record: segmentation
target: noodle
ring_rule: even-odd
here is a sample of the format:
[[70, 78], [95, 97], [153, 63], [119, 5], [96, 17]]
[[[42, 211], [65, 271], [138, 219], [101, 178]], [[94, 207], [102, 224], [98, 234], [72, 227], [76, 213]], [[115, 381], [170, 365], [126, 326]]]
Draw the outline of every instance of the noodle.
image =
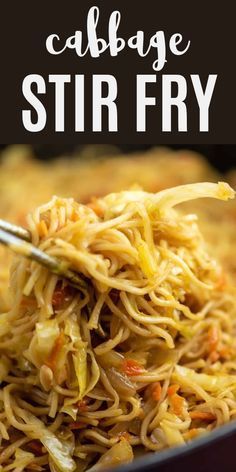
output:
[[87, 205], [78, 204], [74, 200], [55, 197], [29, 215], [28, 222], [34, 244], [48, 253], [63, 260], [84, 279], [87, 289], [81, 292], [34, 262], [16, 256], [12, 265], [10, 286], [12, 300], [10, 310], [0, 316], [0, 379], [2, 383], [0, 402], [1, 470], [30, 470], [73, 471], [96, 470], [132, 460], [137, 446], [145, 451], [158, 451], [169, 446], [180, 445], [235, 418], [236, 414], [236, 316], [235, 293], [230, 277], [221, 286], [222, 269], [220, 264], [210, 257], [195, 217], [174, 210], [174, 206], [184, 201], [205, 197], [227, 200], [234, 197], [234, 192], [228, 185], [221, 182], [217, 184], [205, 183], [182, 186], [152, 194], [137, 190], [110, 194]]

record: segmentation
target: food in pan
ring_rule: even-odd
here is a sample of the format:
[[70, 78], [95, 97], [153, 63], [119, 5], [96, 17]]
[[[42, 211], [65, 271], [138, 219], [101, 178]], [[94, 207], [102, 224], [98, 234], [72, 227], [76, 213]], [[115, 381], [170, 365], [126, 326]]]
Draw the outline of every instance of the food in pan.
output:
[[[167, 148], [157, 148], [144, 153], [138, 153], [132, 156], [118, 155], [118, 149], [107, 146], [88, 146], [79, 154], [69, 159], [63, 157], [47, 162], [40, 161], [33, 156], [32, 149], [28, 146], [11, 146], [2, 153], [0, 164], [0, 217], [24, 226], [27, 213], [47, 201], [54, 195], [59, 195], [63, 197], [74, 197], [78, 202], [87, 203], [92, 197], [101, 196], [114, 191], [128, 190], [133, 186], [139, 186], [147, 191], [154, 192], [181, 184], [202, 181], [218, 181], [219, 177], [202, 156], [190, 151], [182, 151], [174, 152]], [[0, 311], [6, 311], [9, 307], [9, 296], [7, 291], [9, 276], [9, 269], [12, 257], [10, 252], [0, 247]]]
[[175, 206], [183, 202], [205, 197], [226, 200], [234, 197], [234, 192], [225, 182], [192, 184], [169, 189], [153, 194], [138, 190], [113, 193], [84, 205], [69, 199], [55, 197], [28, 216], [27, 223], [36, 246], [63, 261], [81, 277], [81, 287], [73, 287], [34, 262], [17, 256], [11, 270], [11, 309], [0, 316], [0, 373], [2, 385], [0, 392], [1, 407], [0, 414], [1, 451], [0, 462], [4, 472], [9, 470], [94, 471], [132, 461], [136, 454], [183, 444], [212, 430], [236, 417], [236, 316], [235, 289], [221, 265], [209, 253], [199, 228], [196, 215], [176, 210]]

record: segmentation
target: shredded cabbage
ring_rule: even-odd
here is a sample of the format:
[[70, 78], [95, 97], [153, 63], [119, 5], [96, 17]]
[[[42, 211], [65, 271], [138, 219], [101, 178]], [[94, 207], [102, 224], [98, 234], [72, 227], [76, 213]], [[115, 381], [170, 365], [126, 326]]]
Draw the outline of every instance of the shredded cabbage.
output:
[[233, 199], [235, 195], [234, 190], [225, 182], [214, 183], [204, 182], [205, 183], [188, 184], [166, 189], [155, 194], [148, 193], [140, 190], [136, 191], [125, 191], [117, 193], [112, 193], [106, 196], [103, 200], [108, 206], [112, 208], [112, 214], [120, 214], [129, 203], [141, 202], [148, 199], [152, 203], [161, 207], [162, 211], [166, 211], [181, 203], [191, 200], [202, 198], [215, 198], [221, 200]]
[[147, 278], [152, 278], [155, 274], [157, 272], [157, 268], [155, 262], [155, 261], [151, 253], [147, 243], [144, 241], [140, 241], [137, 247], [140, 261], [140, 266], [144, 274]]
[[72, 472], [76, 469], [76, 465], [70, 454], [70, 446], [65, 442], [62, 443], [52, 432], [45, 428], [44, 428], [40, 434], [40, 439], [42, 443], [48, 452], [58, 468], [62, 472]]
[[25, 470], [30, 463], [33, 462], [34, 458], [34, 455], [31, 453], [26, 451], [19, 448], [18, 447], [15, 451], [15, 460], [13, 464], [12, 465], [12, 469], [17, 470], [17, 472], [21, 472], [21, 471]]
[[80, 347], [76, 353], [77, 354], [73, 354], [73, 361], [76, 375], [79, 387], [79, 398], [81, 399], [84, 395], [86, 389], [87, 381], [87, 351], [85, 347]]
[[132, 462], [133, 458], [133, 453], [132, 448], [129, 443], [125, 439], [121, 439], [121, 441], [113, 446], [105, 453], [101, 457], [97, 463], [86, 472], [93, 472], [106, 469], [123, 464], [127, 463]]
[[32, 414], [27, 412], [28, 421], [32, 426], [32, 432], [29, 432], [29, 436], [33, 439], [39, 439], [48, 452], [52, 460], [58, 468], [60, 472], [73, 472], [77, 466], [71, 456], [71, 445], [65, 441], [60, 441], [57, 436], [44, 425], [44, 423]]
[[85, 394], [85, 395], [92, 391], [98, 382], [100, 377], [100, 371], [97, 362], [93, 353], [91, 350], [88, 350], [88, 354], [90, 355], [91, 359], [91, 378], [86, 389]]
[[[158, 451], [166, 447], [182, 444], [200, 434], [202, 430], [208, 431], [233, 419], [236, 408], [235, 341], [235, 289], [224, 276], [222, 267], [209, 255], [194, 215], [185, 216], [174, 211], [174, 205], [197, 197], [232, 198], [234, 193], [227, 184], [204, 183], [171, 189], [155, 194], [140, 192], [123, 192], [102, 198], [86, 206], [73, 201], [56, 197], [30, 215], [28, 221], [34, 245], [61, 261], [69, 270], [86, 279], [84, 290], [77, 290], [61, 278], [29, 260], [17, 259], [13, 268], [11, 284], [15, 298], [8, 315], [0, 315], [0, 331], [1, 341], [0, 380], [4, 382], [0, 398], [2, 416], [0, 434], [8, 443], [20, 437], [4, 465], [4, 470], [27, 468], [19, 451], [14, 457], [14, 448], [22, 447], [32, 439], [36, 440], [30, 449], [35, 457], [46, 449], [47, 460], [40, 456], [30, 468], [49, 467], [52, 472], [83, 471], [98, 461], [91, 470], [102, 470], [131, 460], [139, 446], [148, 451]], [[30, 296], [18, 303], [25, 286]], [[30, 461], [31, 457], [25, 453], [25, 460]]]
[[65, 327], [65, 334], [70, 337], [76, 352], [72, 355], [74, 368], [75, 369], [76, 379], [77, 380], [75, 385], [79, 385], [79, 397], [81, 400], [84, 395], [86, 389], [87, 383], [87, 343], [82, 341], [80, 331], [79, 324], [77, 319], [75, 315], [73, 315], [66, 320]]
[[65, 413], [71, 417], [75, 422], [76, 420], [76, 419], [78, 411], [78, 407], [77, 407], [73, 405], [65, 405], [65, 403], [61, 409], [60, 408], [60, 413]]
[[37, 347], [37, 351], [44, 360], [46, 360], [52, 350], [56, 340], [59, 336], [60, 332], [58, 324], [56, 320], [45, 320], [45, 321], [37, 323], [36, 326]]
[[216, 375], [211, 375], [203, 373], [198, 373], [191, 369], [180, 365], [176, 365], [175, 369], [172, 375], [172, 379], [177, 382], [183, 385], [186, 384], [190, 385], [192, 381], [193, 382], [201, 387], [205, 390], [209, 392], [216, 392], [219, 390], [223, 390], [228, 387], [233, 386], [236, 388], [236, 376], [220, 374]]
[[161, 429], [162, 429], [165, 435], [167, 443], [170, 446], [180, 445], [185, 443], [184, 439], [183, 439], [182, 435], [179, 430], [174, 428], [170, 426], [167, 421], [164, 420], [160, 422]]
[[80, 332], [79, 323], [75, 315], [73, 315], [65, 321], [65, 334], [70, 337], [71, 341], [75, 344], [76, 347], [84, 344], [82, 341]]

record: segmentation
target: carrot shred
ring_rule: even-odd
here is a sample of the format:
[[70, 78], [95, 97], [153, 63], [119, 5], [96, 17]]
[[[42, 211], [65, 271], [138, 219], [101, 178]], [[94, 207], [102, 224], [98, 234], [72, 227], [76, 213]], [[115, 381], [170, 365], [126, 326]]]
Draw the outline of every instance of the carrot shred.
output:
[[177, 392], [180, 388], [180, 385], [176, 384], [171, 384], [173, 385], [170, 385], [167, 392], [169, 397], [170, 396], [171, 396], [177, 393]]
[[158, 401], [160, 400], [162, 392], [162, 388], [160, 382], [156, 382], [153, 386], [152, 391], [152, 396], [153, 400]]
[[184, 398], [175, 393], [175, 394], [171, 396], [171, 404], [173, 411], [175, 415], [180, 416], [183, 414]]
[[131, 359], [125, 359], [122, 364], [122, 369], [125, 374], [129, 376], [136, 376], [141, 374], [144, 372], [144, 368], [135, 360]]
[[208, 339], [209, 351], [211, 352], [216, 351], [219, 341], [219, 332], [217, 326], [213, 325], [215, 326], [211, 326], [208, 331]]
[[71, 218], [70, 218], [73, 222], [77, 222], [79, 220], [79, 216], [76, 212], [74, 209], [71, 215]]
[[131, 437], [131, 436], [126, 430], [125, 432], [119, 433], [118, 436], [120, 439], [124, 439], [128, 442], [130, 441]]
[[196, 419], [199, 420], [213, 421], [217, 418], [216, 417], [213, 413], [209, 412], [206, 412], [195, 410], [189, 413], [192, 420]]
[[47, 361], [44, 363], [49, 367], [50, 367], [53, 372], [55, 370], [58, 357], [63, 346], [65, 341], [65, 337], [63, 332], [60, 332], [60, 333], [54, 344], [54, 345], [50, 354]]
[[93, 210], [96, 214], [97, 216], [102, 217], [104, 216], [104, 212], [103, 208], [99, 205], [98, 201], [95, 197], [93, 198], [92, 198], [90, 203], [87, 204], [87, 206]]
[[73, 423], [69, 423], [69, 425], [68, 425], [71, 430], [76, 430], [83, 429], [85, 426], [85, 424], [81, 422], [71, 422]]
[[195, 438], [197, 436], [198, 436], [199, 433], [198, 428], [193, 428], [183, 434], [184, 438], [185, 439], [189, 440]]
[[38, 223], [37, 227], [39, 234], [40, 237], [43, 237], [47, 236], [48, 232], [48, 229], [46, 224], [44, 220], [42, 220]]
[[214, 363], [215, 362], [220, 358], [220, 354], [215, 350], [211, 352], [209, 356], [209, 360]]

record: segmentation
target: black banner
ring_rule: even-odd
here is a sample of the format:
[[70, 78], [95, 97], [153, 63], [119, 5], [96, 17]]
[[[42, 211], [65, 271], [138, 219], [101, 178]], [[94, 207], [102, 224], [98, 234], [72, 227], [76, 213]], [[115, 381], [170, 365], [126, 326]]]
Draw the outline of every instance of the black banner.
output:
[[199, 143], [232, 144], [236, 143], [234, 130], [235, 124], [234, 112], [235, 106], [234, 48], [235, 44], [233, 2], [156, 1], [148, 0], [142, 2], [109, 0], [56, 2], [51, 0], [38, 2], [23, 0], [19, 2], [9, 2], [2, 6], [0, 101], [1, 142], [18, 142], [39, 143], [48, 142], [115, 143]]

